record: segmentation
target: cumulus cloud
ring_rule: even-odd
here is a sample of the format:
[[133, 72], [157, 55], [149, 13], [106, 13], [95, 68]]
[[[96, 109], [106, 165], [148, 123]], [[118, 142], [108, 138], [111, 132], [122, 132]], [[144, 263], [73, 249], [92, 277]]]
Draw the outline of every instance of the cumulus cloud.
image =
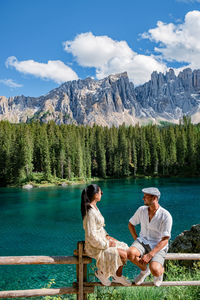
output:
[[161, 53], [162, 57], [168, 61], [174, 61], [184, 63], [192, 68], [200, 68], [200, 15], [200, 11], [194, 10], [196, 11], [191, 11], [186, 14], [184, 22], [181, 24], [176, 25], [172, 23], [166, 24], [160, 21], [157, 23], [157, 27], [149, 30], [148, 32], [143, 34], [142, 37], [158, 43], [158, 47], [155, 47], [155, 51]]
[[92, 67], [96, 68], [96, 76], [99, 80], [111, 74], [116, 73], [127, 71], [130, 79], [137, 85], [145, 82], [150, 79], [150, 74], [154, 71], [164, 72], [166, 70], [166, 66], [158, 60], [152, 55], [148, 56], [139, 54], [133, 51], [128, 45], [126, 41], [118, 41], [114, 40], [107, 36], [95, 36], [90, 32], [77, 35], [74, 40], [64, 42], [64, 48], [67, 52], [72, 54], [80, 65], [84, 67]]
[[1, 83], [9, 87], [14, 88], [18, 88], [24, 86], [21, 84], [19, 84], [14, 81], [15, 80], [9, 79], [0, 79], [0, 83]]
[[76, 73], [69, 67], [63, 63], [64, 62], [58, 60], [54, 61], [48, 61], [48, 63], [40, 63], [33, 60], [30, 60], [18, 61], [16, 57], [12, 56], [7, 58], [6, 63], [6, 67], [14, 67], [16, 70], [25, 74], [30, 74], [43, 79], [49, 79], [54, 81], [57, 83], [62, 83], [66, 81], [74, 80], [78, 79], [78, 77]]
[[192, 3], [196, 3], [194, 2], [200, 3], [200, 0], [175, 0], [178, 2], [189, 3], [187, 4]]

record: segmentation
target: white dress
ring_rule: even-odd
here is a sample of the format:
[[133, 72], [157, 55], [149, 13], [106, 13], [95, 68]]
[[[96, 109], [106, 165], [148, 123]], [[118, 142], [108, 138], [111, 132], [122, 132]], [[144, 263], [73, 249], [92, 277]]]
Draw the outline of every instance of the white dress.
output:
[[85, 232], [85, 251], [87, 255], [95, 259], [96, 259], [96, 264], [98, 269], [103, 272], [104, 276], [107, 278], [111, 276], [115, 275], [119, 267], [123, 265], [119, 253], [117, 249], [118, 248], [125, 250], [129, 249], [128, 245], [122, 242], [116, 241], [116, 247], [109, 247], [109, 241], [106, 237], [107, 233], [104, 228], [105, 225], [103, 217], [98, 209], [91, 205], [92, 208], [88, 211], [83, 221], [83, 225]]

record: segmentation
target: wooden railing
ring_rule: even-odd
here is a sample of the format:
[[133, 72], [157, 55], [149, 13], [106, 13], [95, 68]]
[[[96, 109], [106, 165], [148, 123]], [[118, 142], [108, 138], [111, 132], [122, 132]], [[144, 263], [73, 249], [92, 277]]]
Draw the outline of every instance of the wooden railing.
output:
[[[82, 300], [87, 298], [87, 294], [94, 292], [94, 286], [101, 286], [101, 283], [97, 282], [87, 282], [87, 264], [91, 263], [92, 259], [86, 256], [84, 252], [84, 242], [78, 242], [77, 248], [74, 252], [74, 256], [18, 256], [0, 257], [0, 265], [22, 265], [45, 264], [76, 264], [76, 271], [77, 281], [73, 283], [73, 287], [50, 288], [34, 289], [24, 290], [20, 290], [0, 291], [0, 299], [2, 298], [6, 299], [11, 298], [23, 297], [46, 296], [51, 296], [69, 294], [77, 294], [77, 299]], [[166, 257], [167, 260], [200, 260], [200, 254], [172, 253], [168, 253]], [[200, 281], [164, 281], [161, 286], [200, 286]], [[144, 282], [139, 286], [153, 286], [153, 282]], [[112, 283], [112, 286], [120, 286], [120, 284], [116, 283]], [[133, 282], [132, 287], [136, 286]]]

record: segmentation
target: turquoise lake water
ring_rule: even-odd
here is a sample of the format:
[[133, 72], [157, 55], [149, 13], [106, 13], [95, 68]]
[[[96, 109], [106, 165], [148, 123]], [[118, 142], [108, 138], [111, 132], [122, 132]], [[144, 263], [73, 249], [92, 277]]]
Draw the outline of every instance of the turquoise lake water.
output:
[[[76, 247], [77, 241], [84, 240], [84, 232], [82, 228], [82, 223], [80, 211], [80, 198], [81, 192], [85, 185], [75, 185], [70, 187], [46, 188], [39, 188], [30, 190], [26, 190], [15, 188], [0, 188], [0, 236], [1, 240], [0, 247], [0, 256], [47, 255], [73, 255], [73, 251]], [[139, 206], [143, 205], [142, 194], [141, 189], [144, 187], [155, 186], [159, 188], [161, 192], [160, 205], [169, 210], [173, 218], [172, 240], [182, 231], [190, 229], [192, 225], [200, 223], [200, 178], [170, 178], [166, 179], [140, 179], [108, 180], [98, 182], [104, 192], [99, 207], [105, 219], [106, 229], [110, 235], [129, 244], [133, 242], [127, 226], [130, 218]], [[36, 265], [32, 266], [0, 266], [0, 290], [18, 289], [39, 288], [45, 287], [51, 279], [55, 279], [56, 283], [53, 287], [69, 286], [76, 278], [75, 265]], [[125, 275], [132, 279], [139, 270], [129, 262], [123, 271]], [[94, 273], [91, 269], [88, 273]], [[90, 280], [94, 279], [91, 274]]]

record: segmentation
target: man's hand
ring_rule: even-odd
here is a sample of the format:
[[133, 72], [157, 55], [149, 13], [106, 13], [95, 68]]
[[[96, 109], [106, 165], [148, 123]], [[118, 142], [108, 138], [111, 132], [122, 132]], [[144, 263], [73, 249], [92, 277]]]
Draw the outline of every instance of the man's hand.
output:
[[141, 258], [141, 263], [143, 263], [148, 264], [153, 257], [153, 256], [150, 252], [148, 253]]
[[141, 262], [148, 264], [150, 261], [155, 255], [155, 254], [165, 247], [167, 245], [169, 238], [170, 237], [163, 237], [161, 241], [159, 242], [158, 243], [152, 250], [141, 258]]

